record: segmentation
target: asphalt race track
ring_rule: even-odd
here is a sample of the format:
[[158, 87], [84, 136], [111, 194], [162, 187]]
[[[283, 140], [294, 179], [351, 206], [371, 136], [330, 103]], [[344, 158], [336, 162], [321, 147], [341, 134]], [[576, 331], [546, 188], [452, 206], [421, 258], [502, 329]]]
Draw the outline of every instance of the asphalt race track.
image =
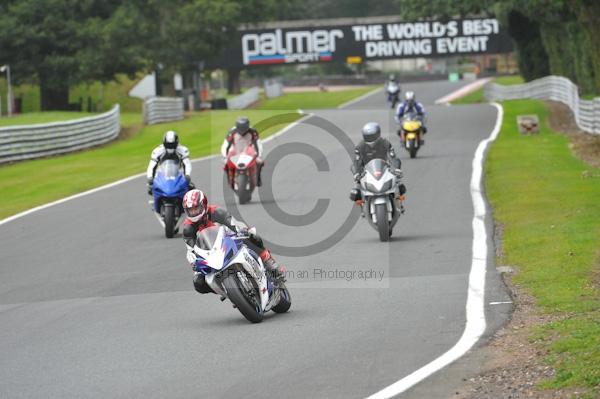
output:
[[[269, 154], [279, 148], [280, 162], [267, 155], [266, 181], [272, 180], [273, 199], [262, 189], [263, 207], [256, 192], [251, 203], [238, 208], [242, 216], [273, 244], [291, 249], [275, 254], [286, 267], [293, 301], [289, 314], [268, 316], [260, 325], [249, 324], [229, 302], [220, 302], [216, 296], [195, 293], [181, 238], [167, 240], [148, 206], [144, 177], [36, 212], [0, 226], [0, 398], [77, 398], [306, 397], [361, 398], [376, 392], [440, 356], [457, 342], [465, 327], [465, 307], [471, 258], [473, 209], [469, 189], [473, 156], [478, 143], [492, 132], [497, 110], [489, 105], [453, 106], [433, 105], [434, 100], [458, 88], [461, 83], [433, 82], [402, 85], [402, 90], [414, 89], [429, 113], [429, 135], [417, 159], [409, 160], [407, 151], [397, 150], [402, 158], [407, 190], [406, 213], [395, 227], [392, 242], [382, 244], [366, 221], [359, 218], [337, 244], [327, 238], [347, 221], [358, 216], [347, 196], [352, 185], [349, 155], [340, 141], [318, 126], [328, 121], [357, 143], [363, 123], [377, 120], [396, 147], [399, 143], [382, 91], [340, 110], [315, 110], [315, 115], [264, 145]], [[214, 158], [194, 163], [193, 181], [208, 192], [211, 203], [224, 204], [221, 159]], [[507, 300], [496, 272], [490, 248], [485, 302]], [[505, 318], [510, 305], [486, 306], [488, 336]], [[300, 217], [315, 208], [318, 197], [328, 207], [320, 218]], [[301, 247], [313, 248], [332, 244], [303, 258], [296, 256]]]

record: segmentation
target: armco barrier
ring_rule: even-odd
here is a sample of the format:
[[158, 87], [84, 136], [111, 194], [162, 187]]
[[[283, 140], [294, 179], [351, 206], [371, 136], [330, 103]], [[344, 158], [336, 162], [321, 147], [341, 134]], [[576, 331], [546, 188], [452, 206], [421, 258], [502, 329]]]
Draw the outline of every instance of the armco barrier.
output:
[[13, 126], [0, 128], [0, 163], [36, 158], [70, 152], [94, 146], [108, 142], [116, 138], [120, 131], [120, 110], [119, 105], [115, 105], [112, 110], [103, 114], [69, 121], [30, 125]]
[[283, 86], [280, 82], [267, 80], [264, 82], [264, 86], [265, 96], [268, 98], [275, 98], [280, 96], [283, 95]]
[[227, 99], [227, 103], [228, 109], [244, 109], [251, 105], [259, 99], [259, 91], [260, 91], [258, 87], [252, 87], [240, 95], [229, 99]]
[[539, 99], [552, 100], [564, 103], [572, 110], [577, 124], [580, 129], [587, 132], [595, 134], [600, 134], [600, 96], [591, 100], [581, 100], [579, 96], [578, 87], [567, 78], [558, 76], [549, 76], [523, 84], [506, 86], [490, 83], [484, 87], [485, 96], [488, 101], [498, 101], [514, 99]]
[[184, 102], [183, 98], [175, 97], [149, 97], [144, 101], [143, 108], [144, 123], [148, 125], [158, 123], [183, 119], [184, 117]]

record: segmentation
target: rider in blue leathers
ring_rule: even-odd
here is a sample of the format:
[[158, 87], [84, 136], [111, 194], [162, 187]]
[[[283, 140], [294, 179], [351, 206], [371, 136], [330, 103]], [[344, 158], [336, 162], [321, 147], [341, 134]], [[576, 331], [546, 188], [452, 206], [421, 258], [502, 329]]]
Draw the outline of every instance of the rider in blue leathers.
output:
[[[405, 101], [400, 104], [397, 108], [395, 118], [398, 123], [401, 123], [402, 118], [406, 115], [412, 113], [416, 114], [420, 121], [421, 121], [423, 134], [427, 133], [427, 129], [425, 125], [425, 117], [426, 115], [424, 106], [420, 103], [416, 101], [414, 91], [407, 91], [405, 95]], [[405, 138], [402, 129], [400, 129], [401, 141], [404, 142]]]

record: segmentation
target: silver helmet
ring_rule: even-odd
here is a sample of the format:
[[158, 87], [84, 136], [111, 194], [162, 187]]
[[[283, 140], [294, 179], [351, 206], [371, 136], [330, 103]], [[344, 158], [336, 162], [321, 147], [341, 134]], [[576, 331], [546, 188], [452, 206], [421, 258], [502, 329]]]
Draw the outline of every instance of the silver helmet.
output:
[[362, 135], [365, 143], [372, 145], [376, 140], [380, 138], [381, 134], [381, 129], [378, 123], [374, 122], [369, 122], [363, 126], [362, 131]]

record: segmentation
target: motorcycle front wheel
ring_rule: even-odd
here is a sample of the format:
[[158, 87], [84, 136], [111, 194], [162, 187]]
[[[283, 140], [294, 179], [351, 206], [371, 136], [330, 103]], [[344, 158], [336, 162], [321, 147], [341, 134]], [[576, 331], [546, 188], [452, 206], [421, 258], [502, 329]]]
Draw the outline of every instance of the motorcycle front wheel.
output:
[[388, 220], [387, 204], [377, 204], [375, 209], [376, 213], [377, 227], [379, 235], [380, 241], [384, 242], [389, 241], [390, 235], [390, 228]]
[[175, 222], [175, 210], [173, 204], [165, 204], [164, 207], [164, 213], [165, 233], [166, 238], [173, 238], [174, 234]]
[[249, 177], [247, 174], [238, 174], [236, 178], [237, 184], [237, 191], [239, 202], [240, 204], [244, 204], [249, 202], [251, 198], [251, 192], [248, 187], [248, 183]]
[[247, 320], [253, 323], [258, 323], [262, 321], [264, 314], [258, 302], [257, 292], [252, 293], [252, 291], [241, 282], [238, 276], [238, 273], [227, 273], [222, 282], [225, 289], [230, 300], [237, 308]]

